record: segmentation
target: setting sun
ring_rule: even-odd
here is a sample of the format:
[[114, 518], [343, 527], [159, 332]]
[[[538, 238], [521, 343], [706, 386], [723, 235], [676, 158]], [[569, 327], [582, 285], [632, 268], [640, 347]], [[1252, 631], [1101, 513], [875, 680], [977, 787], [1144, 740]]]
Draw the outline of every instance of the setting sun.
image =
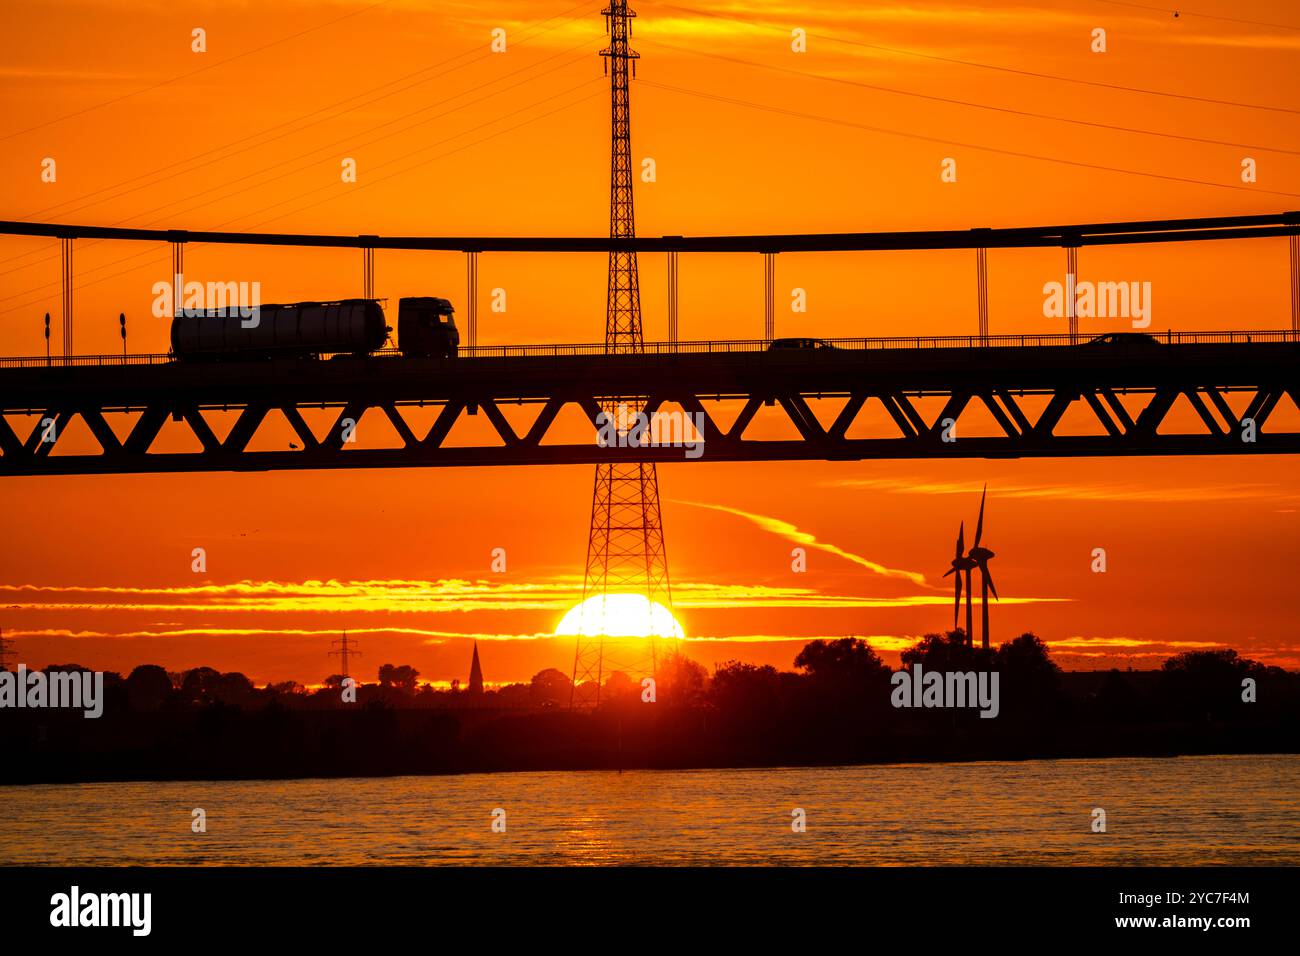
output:
[[555, 636], [581, 635], [586, 636], [645, 637], [659, 637], [684, 638], [683, 629], [666, 607], [639, 594], [612, 594], [594, 596], [576, 605], [565, 614], [555, 629]]

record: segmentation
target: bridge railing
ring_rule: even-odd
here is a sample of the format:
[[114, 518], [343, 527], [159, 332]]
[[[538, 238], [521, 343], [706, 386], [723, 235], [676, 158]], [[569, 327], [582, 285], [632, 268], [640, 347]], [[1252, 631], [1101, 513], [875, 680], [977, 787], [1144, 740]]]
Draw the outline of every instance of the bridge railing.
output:
[[[1067, 333], [1031, 335], [918, 336], [816, 339], [836, 349], [865, 350], [1006, 347], [1085, 346], [1090, 340], [1073, 337]], [[1219, 344], [1300, 341], [1300, 333], [1289, 330], [1229, 331], [1148, 333], [1160, 344]], [[467, 358], [490, 358], [530, 356], [549, 357], [605, 354], [605, 345], [597, 344], [558, 344], [483, 346], [460, 349], [459, 356]], [[669, 342], [646, 342], [640, 352], [646, 354], [660, 355], [767, 351], [773, 342], [766, 339]]]
[[[970, 348], [1086, 347], [1090, 342], [1063, 333], [1033, 335], [929, 336], [870, 338], [836, 338], [815, 340], [840, 350], [888, 350]], [[171, 353], [136, 353], [132, 354], [94, 354], [74, 356], [26, 356], [0, 357], [0, 368], [35, 367], [75, 367], [163, 365], [175, 361]], [[1168, 331], [1149, 334], [1157, 343], [1168, 345], [1275, 343], [1300, 342], [1300, 333], [1290, 330]], [[607, 354], [604, 343], [483, 346], [460, 348], [458, 357], [463, 359], [529, 357], [563, 357]], [[643, 343], [640, 354], [659, 355], [749, 353], [766, 351], [772, 346], [771, 340], [761, 339]], [[397, 348], [387, 347], [372, 354], [377, 358], [400, 357]]]
[[83, 367], [120, 365], [152, 365], [167, 364], [173, 361], [173, 357], [168, 353], [136, 353], [125, 356], [119, 354], [93, 354], [70, 356], [22, 356], [0, 357], [0, 368], [31, 367]]

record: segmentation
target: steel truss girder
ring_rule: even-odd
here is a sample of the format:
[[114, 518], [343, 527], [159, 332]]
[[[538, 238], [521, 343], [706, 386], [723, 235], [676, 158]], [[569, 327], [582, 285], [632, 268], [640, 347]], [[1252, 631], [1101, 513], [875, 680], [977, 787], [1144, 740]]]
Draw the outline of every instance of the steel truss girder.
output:
[[[1271, 416], [1284, 395], [1300, 406], [1300, 347], [1292, 345], [1173, 346], [1169, 365], [1116, 360], [1061, 362], [1065, 349], [951, 350], [967, 353], [956, 366], [933, 350], [927, 356], [837, 356], [830, 360], [780, 356], [595, 356], [582, 358], [477, 360], [443, 364], [404, 360], [358, 363], [360, 374], [325, 363], [290, 363], [282, 368], [234, 366], [196, 371], [176, 366], [0, 370], [0, 471], [0, 475], [34, 475], [638, 462], [1267, 454], [1300, 452], [1300, 426], [1272, 428]], [[602, 405], [613, 395], [638, 395], [628, 402], [648, 416], [675, 405], [698, 423], [704, 451], [696, 458], [672, 446], [602, 447], [597, 440]], [[368, 411], [390, 421], [401, 447], [366, 449], [346, 440], [346, 423], [359, 423]], [[258, 429], [273, 410], [281, 411], [302, 446], [291, 451], [250, 450]], [[483, 415], [496, 442], [468, 446], [446, 442], [454, 426], [467, 415]], [[58, 443], [79, 416], [102, 447], [97, 454], [61, 454]], [[590, 441], [555, 441], [556, 423], [567, 405], [575, 405], [592, 428]], [[167, 420], [184, 425], [197, 441], [198, 452], [151, 451]], [[853, 423], [873, 404], [883, 409], [897, 434], [850, 438]], [[745, 435], [759, 413], [780, 415], [798, 437], [771, 441]], [[1195, 412], [1195, 431], [1170, 433], [1162, 428], [1181, 396]], [[978, 406], [996, 423], [996, 434], [963, 436], [963, 415]], [[1100, 434], [1057, 434], [1065, 414], [1084, 408]], [[238, 412], [232, 428], [220, 439], [203, 414], [216, 408]], [[539, 409], [531, 422], [516, 431], [502, 407], [525, 403]], [[405, 412], [417, 404], [437, 407], [431, 426], [417, 430]], [[308, 426], [303, 410], [329, 408], [333, 424], [323, 433]], [[1213, 377], [1210, 349], [1235, 348], [1234, 360]], [[139, 416], [122, 438], [108, 423], [113, 415], [128, 411]], [[819, 417], [810, 402], [821, 397], [843, 401], [835, 415]], [[1019, 354], [1000, 364], [992, 352], [1051, 352], [1036, 363]], [[1228, 391], [1251, 396], [1239, 416], [1225, 397]], [[924, 415], [918, 398], [942, 398], [941, 411]], [[738, 408], [730, 426], [719, 422], [718, 407]], [[1047, 400], [1038, 413], [1026, 408], [1025, 395]]]

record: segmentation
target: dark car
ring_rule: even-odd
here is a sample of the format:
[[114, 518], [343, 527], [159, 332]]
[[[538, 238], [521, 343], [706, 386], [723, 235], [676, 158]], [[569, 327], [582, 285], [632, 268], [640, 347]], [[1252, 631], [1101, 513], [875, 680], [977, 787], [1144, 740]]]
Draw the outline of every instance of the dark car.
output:
[[833, 345], [823, 340], [815, 338], [781, 338], [772, 340], [767, 350], [801, 350], [834, 349]]
[[1088, 341], [1086, 345], [1157, 345], [1162, 344], [1157, 338], [1147, 333], [1133, 332], [1113, 332], [1100, 335]]

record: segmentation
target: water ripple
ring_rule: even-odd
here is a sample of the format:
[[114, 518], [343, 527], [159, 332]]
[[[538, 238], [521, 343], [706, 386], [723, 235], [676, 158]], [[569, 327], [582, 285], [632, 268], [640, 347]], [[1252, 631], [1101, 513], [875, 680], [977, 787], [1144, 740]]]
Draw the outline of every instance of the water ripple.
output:
[[[824, 864], [893, 865], [1297, 865], [1300, 853], [1300, 756], [1280, 755], [686, 771], [560, 772], [327, 780], [94, 784], [0, 787], [0, 865], [413, 865], [468, 864], [797, 865]], [[191, 809], [207, 811], [207, 833], [191, 833]], [[1106, 809], [1107, 833], [1091, 832], [1092, 808]], [[806, 810], [807, 833], [791, 832], [791, 810]], [[492, 832], [492, 810], [506, 809], [506, 833]]]

